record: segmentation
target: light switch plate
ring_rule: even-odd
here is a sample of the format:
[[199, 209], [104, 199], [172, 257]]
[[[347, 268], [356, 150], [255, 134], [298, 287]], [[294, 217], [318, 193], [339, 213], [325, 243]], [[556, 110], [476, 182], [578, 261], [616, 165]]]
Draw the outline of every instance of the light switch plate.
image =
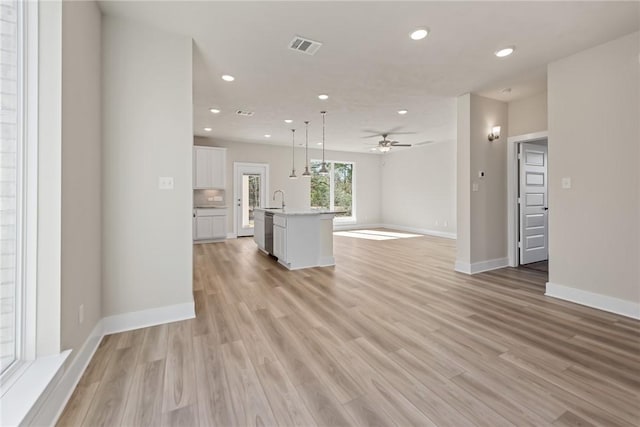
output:
[[563, 189], [570, 189], [571, 187], [571, 178], [569, 177], [564, 177], [562, 178], [562, 182], [561, 184]]
[[477, 192], [479, 191], [479, 187], [478, 183], [474, 182], [473, 184], [472, 182], [472, 190], [473, 192]]
[[174, 184], [173, 177], [159, 177], [158, 180], [158, 188], [161, 190], [171, 190], [174, 188]]

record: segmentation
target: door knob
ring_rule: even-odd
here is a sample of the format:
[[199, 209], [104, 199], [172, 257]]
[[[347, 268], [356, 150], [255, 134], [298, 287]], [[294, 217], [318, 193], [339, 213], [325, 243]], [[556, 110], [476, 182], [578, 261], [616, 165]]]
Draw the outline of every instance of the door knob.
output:
[[544, 207], [543, 210], [547, 211], [549, 208], [548, 207]]

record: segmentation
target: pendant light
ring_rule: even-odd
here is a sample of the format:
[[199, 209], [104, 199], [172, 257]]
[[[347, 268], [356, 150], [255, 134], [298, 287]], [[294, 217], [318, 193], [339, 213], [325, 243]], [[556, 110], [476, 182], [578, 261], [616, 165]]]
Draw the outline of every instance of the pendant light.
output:
[[308, 147], [308, 129], [309, 121], [305, 121], [305, 141], [306, 139], [305, 148], [305, 154], [306, 158], [305, 169], [303, 173], [302, 174], [303, 177], [311, 177], [311, 174], [309, 168]]
[[321, 111], [322, 119], [322, 164], [320, 169], [318, 173], [321, 175], [328, 175], [329, 172], [326, 166], [325, 159], [325, 121], [326, 111]]
[[292, 170], [290, 175], [289, 176], [290, 179], [297, 179], [297, 177], [295, 169], [295, 129], [291, 129], [292, 133]]

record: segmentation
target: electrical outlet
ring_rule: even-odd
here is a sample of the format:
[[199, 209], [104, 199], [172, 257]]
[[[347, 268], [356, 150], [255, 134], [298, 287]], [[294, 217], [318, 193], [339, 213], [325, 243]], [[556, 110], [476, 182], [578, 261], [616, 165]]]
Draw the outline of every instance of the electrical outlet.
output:
[[82, 303], [78, 308], [78, 322], [79, 324], [83, 324], [84, 320], [84, 306]]
[[569, 177], [563, 177], [562, 179], [561, 186], [562, 184], [562, 189], [570, 189], [571, 187], [571, 178]]

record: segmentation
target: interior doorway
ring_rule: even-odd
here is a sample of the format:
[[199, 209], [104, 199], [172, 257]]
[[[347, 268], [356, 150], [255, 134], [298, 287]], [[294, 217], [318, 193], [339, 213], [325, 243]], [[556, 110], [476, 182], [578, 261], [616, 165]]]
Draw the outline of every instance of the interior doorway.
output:
[[254, 209], [258, 207], [265, 207], [267, 194], [269, 194], [269, 185], [268, 181], [269, 171], [269, 164], [234, 162], [234, 228], [236, 236], [254, 236]]
[[508, 138], [508, 214], [509, 266], [516, 267], [523, 265], [543, 271], [548, 271], [548, 245], [549, 237], [548, 216], [549, 212], [548, 197], [548, 132], [541, 132]]

